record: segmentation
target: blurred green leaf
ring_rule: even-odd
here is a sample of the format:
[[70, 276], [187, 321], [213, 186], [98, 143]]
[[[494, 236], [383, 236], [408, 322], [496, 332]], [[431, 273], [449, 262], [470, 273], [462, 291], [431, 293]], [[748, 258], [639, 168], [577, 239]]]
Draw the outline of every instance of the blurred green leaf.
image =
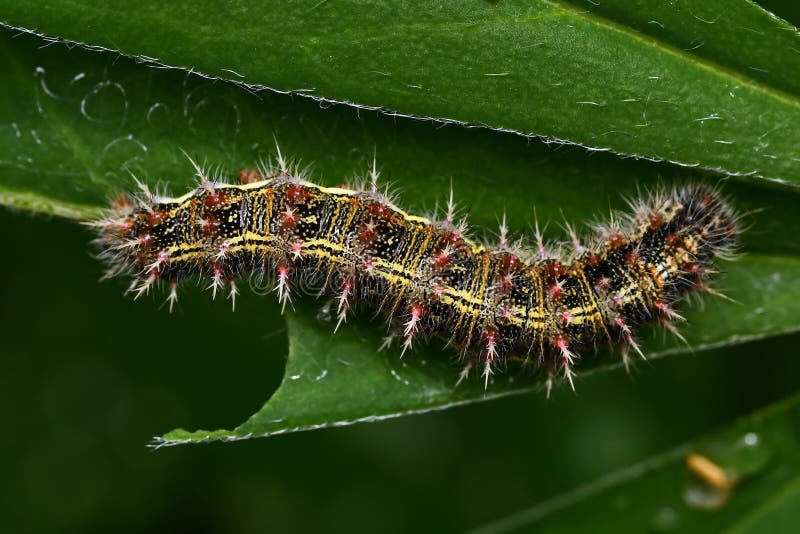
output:
[[387, 2], [305, 0], [292, 2], [247, 0], [224, 6], [214, 2], [163, 2], [128, 0], [101, 6], [87, 0], [71, 1], [6, 1], [1, 18], [7, 25], [97, 47], [246, 84], [423, 117], [440, 118], [569, 141], [594, 148], [737, 174], [749, 174], [789, 182], [800, 182], [800, 148], [798, 90], [800, 86], [800, 35], [793, 27], [746, 0], [660, 2], [520, 0], [490, 1], [466, 0]]
[[[728, 427], [712, 433], [700, 440], [681, 446], [533, 507], [479, 528], [476, 532], [640, 532], [646, 531], [717, 532], [724, 530], [738, 532], [786, 532], [794, 529], [797, 511], [787, 508], [796, 505], [800, 478], [800, 396], [796, 395], [742, 418]], [[707, 486], [685, 466], [688, 454], [700, 454], [724, 470], [727, 478], [739, 480], [729, 492], [717, 491]]]
[[781, 485], [766, 499], [749, 514], [731, 528], [730, 532], [735, 533], [790, 532], [795, 528], [797, 520], [797, 510], [800, 503], [800, 477], [795, 476], [792, 480]]
[[[210, 165], [221, 165], [231, 172], [271, 155], [273, 136], [280, 140], [284, 153], [301, 155], [314, 164], [312, 176], [323, 184], [338, 184], [368, 167], [376, 151], [385, 174], [402, 193], [403, 204], [413, 212], [430, 211], [447, 193], [451, 184], [479, 229], [496, 225], [497, 216], [505, 210], [515, 232], [528, 232], [534, 205], [541, 220], [586, 219], [611, 207], [623, 208], [622, 195], [634, 195], [641, 184], [720, 178], [667, 165], [586, 152], [576, 147], [552, 146], [507, 133], [418, 122], [345, 107], [321, 109], [315, 102], [267, 92], [253, 94], [239, 86], [170, 70], [152, 69], [116, 55], [55, 46], [41, 48], [39, 39], [5, 32], [0, 50], [0, 65], [9, 76], [0, 96], [3, 111], [0, 133], [0, 201], [13, 206], [81, 218], [106, 204], [106, 197], [133, 185], [129, 173], [182, 194], [195, 181], [181, 149]], [[283, 385], [264, 408], [234, 431], [169, 432], [165, 444], [212, 438], [233, 439], [341, 424], [436, 409], [538, 388], [537, 378], [515, 372], [499, 376], [486, 393], [477, 381], [454, 388], [457, 369], [436, 343], [401, 362], [396, 353], [376, 354], [382, 328], [357, 321], [347, 332], [332, 336], [332, 325], [317, 320], [311, 302], [289, 315], [290, 357]], [[726, 191], [743, 211], [752, 212], [752, 228], [744, 237], [745, 260], [728, 266], [723, 289], [741, 304], [711, 301], [704, 310], [692, 310], [687, 335], [695, 348], [724, 345], [797, 330], [798, 308], [798, 233], [800, 223], [791, 213], [797, 199], [795, 186], [781, 186], [743, 177], [726, 185]], [[653, 355], [687, 351], [670, 341], [647, 340], [646, 350]], [[614, 355], [585, 355], [584, 369], [616, 366]]]

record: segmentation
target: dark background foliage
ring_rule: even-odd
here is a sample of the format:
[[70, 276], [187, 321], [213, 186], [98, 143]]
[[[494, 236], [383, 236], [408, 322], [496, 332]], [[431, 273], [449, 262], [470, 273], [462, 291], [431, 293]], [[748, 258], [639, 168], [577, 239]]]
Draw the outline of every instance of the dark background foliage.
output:
[[[244, 299], [234, 315], [224, 303], [209, 305], [205, 294], [186, 294], [182, 312], [167, 322], [152, 312], [158, 301], [134, 306], [115, 288], [97, 288], [98, 269], [86, 251], [87, 231], [77, 225], [2, 211], [5, 250], [26, 252], [1, 263], [5, 282], [0, 293], [4, 343], [0, 403], [6, 434], [2, 443], [5, 481], [0, 490], [6, 525], [55, 532], [171, 530], [179, 531], [266, 530], [458, 531], [507, 514], [673, 447], [795, 391], [800, 362], [795, 356], [798, 335], [713, 351], [664, 358], [642, 366], [632, 380], [620, 369], [580, 382], [577, 396], [561, 388], [548, 403], [539, 395], [526, 395], [379, 423], [293, 434], [257, 440], [151, 450], [143, 447], [154, 434], [176, 427], [231, 427], [258, 408], [279, 379], [287, 342], [279, 320], [256, 298]], [[258, 335], [266, 347], [262, 355], [244, 351], [246, 335]], [[32, 242], [48, 242], [48, 248], [30, 246]], [[54, 277], [53, 261], [60, 263]]]
[[[224, 301], [212, 304], [201, 290], [183, 293], [180, 312], [166, 320], [158, 296], [134, 304], [122, 295], [124, 283], [97, 283], [101, 268], [89, 253], [90, 232], [73, 221], [4, 209], [0, 213], [2, 244], [0, 299], [0, 419], [4, 427], [0, 508], [8, 531], [84, 532], [89, 531], [386, 531], [459, 531], [472, 528], [560, 495], [573, 495], [576, 487], [650, 458], [790, 395], [797, 390], [796, 333], [692, 354], [680, 354], [639, 365], [632, 379], [619, 368], [579, 380], [577, 395], [559, 388], [548, 403], [538, 394], [510, 397], [412, 417], [241, 442], [147, 449], [150, 438], [174, 428], [232, 428], [258, 410], [279, 384], [288, 348], [284, 323], [276, 307], [251, 294], [240, 300], [234, 315]], [[402, 160], [417, 175], [426, 173], [425, 158], [414, 159], [423, 146], [437, 144], [446, 161], [478, 159], [471, 147], [509, 156], [508, 169], [531, 169], [555, 184], [566, 171], [565, 184], [576, 183], [580, 176], [598, 172], [606, 182], [588, 191], [601, 200], [562, 195], [535, 201], [546, 216], [555, 217], [562, 204], [570, 217], [605, 204], [617, 175], [686, 176], [672, 165], [637, 162], [605, 154], [587, 156], [580, 148], [552, 146], [506, 134], [461, 130], [337, 107], [327, 110], [293, 96], [265, 95], [273, 122], [258, 135], [276, 131], [329, 181], [342, 172], [355, 174], [376, 145], [398, 169]], [[120, 176], [93, 175], [90, 183], [104, 186], [79, 189], [67, 178], [75, 166], [58, 160], [58, 150], [43, 150], [36, 155], [50, 175], [38, 181], [39, 168], [3, 161], [4, 167], [27, 170], [0, 177], [4, 186], [24, 187], [82, 205], [96, 205]], [[759, 228], [746, 239], [750, 252], [797, 254], [792, 231], [780, 238], [780, 221], [790, 220], [793, 202], [768, 187], [751, 189], [739, 182], [731, 185], [742, 203], [775, 198], [771, 227]], [[481, 187], [463, 193], [479, 224], [489, 225], [502, 207], [522, 213], [530, 200], [484, 197], [494, 184], [488, 177]], [[726, 516], [678, 510], [676, 521], [664, 524], [662, 503], [653, 500], [637, 527], [661, 529], [682, 525], [704, 530]], [[129, 69], [132, 74], [124, 83], [140, 84], [141, 66], [78, 50], [57, 57], [75, 58], [75, 68], [94, 62], [96, 69]], [[430, 208], [428, 200], [447, 190], [447, 178], [441, 173], [429, 183], [411, 181], [402, 196], [415, 208]], [[321, 139], [334, 132], [345, 132], [361, 149], [331, 160], [337, 142], [304, 147], [307, 138]], [[42, 43], [7, 31], [5, 66], [13, 73], [12, 51], [33, 55]], [[185, 165], [154, 143], [150, 145], [157, 172]], [[223, 143], [209, 149], [211, 160], [235, 166], [239, 154]], [[761, 1], [795, 24], [800, 18], [794, 2]], [[168, 143], [185, 134], [167, 120], [153, 137]], [[209, 113], [201, 127], [223, 131], [231, 125]], [[15, 117], [15, 102], [28, 104], [24, 92], [11, 98], [6, 91], [7, 117]], [[614, 510], [601, 510], [596, 527], [614, 527]], [[110, 151], [108, 166], [127, 157]], [[211, 108], [227, 101], [217, 90]], [[636, 186], [623, 178], [625, 193]], [[253, 148], [247, 157], [265, 153]]]

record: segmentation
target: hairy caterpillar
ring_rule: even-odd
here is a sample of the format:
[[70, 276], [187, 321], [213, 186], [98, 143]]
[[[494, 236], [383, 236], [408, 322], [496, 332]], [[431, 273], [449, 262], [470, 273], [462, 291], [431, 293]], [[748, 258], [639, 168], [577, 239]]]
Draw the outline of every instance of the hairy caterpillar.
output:
[[365, 188], [325, 188], [309, 182], [279, 156], [277, 167], [239, 173], [242, 184], [232, 185], [210, 180], [196, 164], [200, 186], [179, 198], [165, 198], [152, 194], [144, 185], [140, 194], [120, 197], [103, 219], [91, 223], [99, 229], [100, 256], [109, 264], [108, 276], [133, 275], [130, 291], [138, 298], [160, 280], [169, 284], [168, 306], [176, 303], [178, 284], [189, 277], [205, 277], [214, 296], [228, 284], [230, 300], [236, 301], [238, 276], [254, 273], [270, 281], [283, 307], [299, 288], [314, 286], [333, 298], [338, 328], [355, 303], [379, 310], [387, 319], [392, 336], [401, 338], [403, 353], [420, 337], [438, 336], [460, 350], [466, 364], [459, 381], [477, 366], [486, 382], [499, 361], [513, 357], [546, 369], [549, 391], [554, 376], [560, 373], [572, 384], [579, 348], [608, 343], [620, 346], [627, 367], [630, 349], [644, 357], [633, 335], [637, 325], [657, 321], [680, 337], [673, 323], [683, 320], [673, 305], [692, 290], [709, 291], [707, 280], [716, 258], [731, 256], [738, 238], [737, 216], [715, 188], [698, 184], [654, 191], [647, 198], [631, 201], [631, 214], [615, 215], [609, 223], [598, 227], [584, 246], [570, 226], [571, 253], [549, 254], [537, 226], [535, 251], [509, 241], [504, 219], [498, 245], [484, 247], [466, 237], [467, 223], [457, 222], [451, 196], [446, 215], [439, 220], [408, 215], [378, 189], [375, 167]]

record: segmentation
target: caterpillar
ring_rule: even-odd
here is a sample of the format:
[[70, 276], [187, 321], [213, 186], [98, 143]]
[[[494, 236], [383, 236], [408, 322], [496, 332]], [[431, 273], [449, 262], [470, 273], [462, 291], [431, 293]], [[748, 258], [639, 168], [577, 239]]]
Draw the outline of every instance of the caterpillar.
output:
[[575, 367], [580, 349], [603, 344], [619, 345], [626, 368], [632, 351], [645, 358], [634, 333], [642, 323], [659, 322], [682, 339], [675, 325], [684, 319], [674, 307], [690, 291], [716, 292], [707, 285], [717, 258], [730, 259], [738, 244], [738, 216], [715, 187], [699, 184], [659, 189], [630, 202], [631, 212], [613, 215], [608, 223], [596, 226], [583, 244], [569, 223], [570, 250], [551, 252], [536, 224], [534, 247], [510, 240], [504, 216], [497, 244], [488, 246], [469, 239], [467, 222], [457, 219], [451, 192], [445, 216], [429, 218], [411, 215], [398, 208], [388, 193], [379, 189], [375, 164], [363, 188], [331, 188], [312, 184], [299, 169], [291, 169], [280, 153], [275, 166], [240, 171], [238, 185], [211, 179], [193, 162], [200, 184], [182, 197], [170, 198], [156, 195], [138, 181], [141, 192], [119, 197], [101, 219], [90, 222], [98, 229], [99, 256], [108, 263], [107, 276], [132, 275], [129, 291], [139, 298], [157, 284], [167, 283], [170, 311], [178, 298], [178, 286], [184, 280], [198, 276], [208, 280], [213, 298], [226, 286], [235, 308], [239, 277], [250, 275], [269, 281], [283, 309], [302, 288], [315, 288], [332, 298], [337, 330], [356, 304], [376, 310], [387, 319], [391, 340], [401, 339], [401, 356], [421, 338], [438, 337], [459, 350], [464, 362], [459, 382], [477, 367], [486, 385], [500, 362], [513, 359], [546, 370], [548, 397], [555, 376], [563, 376], [574, 389]]

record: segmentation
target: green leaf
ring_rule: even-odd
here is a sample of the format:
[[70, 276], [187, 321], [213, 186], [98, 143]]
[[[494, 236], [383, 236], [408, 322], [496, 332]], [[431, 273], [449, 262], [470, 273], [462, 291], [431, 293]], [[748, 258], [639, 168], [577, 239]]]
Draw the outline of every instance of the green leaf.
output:
[[[590, 531], [594, 532], [693, 531], [776, 532], [792, 530], [796, 516], [796, 507], [800, 475], [800, 440], [796, 431], [800, 414], [800, 395], [796, 395], [752, 414], [695, 442], [686, 444], [545, 502], [479, 528], [474, 532], [571, 532]], [[728, 479], [739, 479], [730, 491], [715, 490], [686, 468], [688, 454], [700, 454], [724, 470]]]
[[[377, 420], [450, 407], [462, 404], [541, 389], [542, 383], [513, 373], [499, 374], [485, 392], [481, 381], [474, 380], [455, 386], [456, 368], [442, 360], [441, 346], [437, 343], [401, 361], [393, 351], [376, 353], [380, 340], [373, 327], [358, 325], [332, 337], [330, 325], [323, 324], [304, 308], [303, 313], [288, 314], [290, 349], [286, 372], [281, 386], [260, 411], [234, 430], [194, 431], [175, 430], [158, 439], [156, 443], [169, 445], [208, 440], [233, 440]], [[719, 300], [706, 303], [704, 310], [691, 310], [688, 316], [691, 327], [686, 329], [687, 340], [695, 350], [723, 346], [796, 331], [797, 306], [793, 303], [800, 297], [800, 260], [753, 255], [731, 266], [725, 283], [737, 289], [738, 306]], [[649, 359], [684, 351], [686, 347], [675, 347], [674, 343], [650, 340], [648, 344]], [[581, 380], [592, 374], [585, 369], [608, 369], [619, 364], [608, 358], [595, 358], [587, 355]], [[730, 325], [738, 325], [740, 330], [732, 330]]]
[[755, 508], [752, 513], [745, 517], [732, 528], [730, 532], [750, 532], [754, 533], [767, 532], [789, 532], [796, 524], [796, 511], [800, 501], [800, 477], [796, 477], [791, 481], [782, 485], [774, 492], [772, 496], [759, 506]]
[[[384, 173], [401, 192], [401, 203], [414, 213], [429, 211], [445, 198], [451, 183], [481, 236], [504, 210], [515, 232], [529, 232], [534, 205], [540, 220], [585, 220], [612, 207], [623, 208], [622, 195], [635, 195], [638, 186], [686, 179], [718, 181], [719, 177], [646, 161], [639, 161], [528, 140], [508, 133], [420, 122], [342, 107], [323, 109], [314, 101], [269, 93], [252, 94], [241, 87], [176, 71], [154, 69], [111, 54], [54, 46], [42, 48], [39, 39], [5, 33], [0, 44], [0, 67], [8, 75], [0, 94], [0, 201], [21, 208], [79, 217], [105, 205], [109, 196], [133, 186], [129, 171], [149, 182], [168, 186], [175, 193], [182, 193], [194, 184], [193, 172], [182, 151], [233, 172], [273, 153], [273, 136], [280, 140], [284, 154], [297, 154], [314, 165], [312, 176], [321, 183], [337, 184], [366, 169], [376, 151]], [[537, 378], [517, 373], [501, 374], [486, 393], [477, 381], [454, 388], [458, 367], [447, 360], [452, 355], [436, 343], [401, 362], [396, 353], [375, 354], [380, 342], [381, 325], [360, 322], [333, 337], [332, 325], [318, 321], [311, 301], [289, 316], [291, 352], [284, 384], [264, 409], [234, 431], [168, 433], [165, 444], [209, 437], [234, 438], [341, 424], [451, 406], [538, 388]], [[727, 193], [741, 210], [751, 212], [752, 229], [744, 235], [745, 260], [725, 266], [724, 290], [741, 304], [711, 301], [704, 310], [693, 309], [686, 332], [694, 347], [718, 346], [796, 330], [800, 289], [797, 285], [800, 222], [792, 214], [798, 189], [743, 177], [726, 184]], [[646, 350], [653, 355], [687, 351], [674, 343], [647, 340]], [[585, 369], [617, 365], [614, 356], [585, 354]], [[551, 225], [550, 235], [559, 236], [557, 225]], [[278, 307], [271, 298], [264, 305]]]
[[6, 24], [166, 64], [245, 84], [401, 113], [510, 130], [631, 155], [797, 183], [800, 179], [800, 104], [800, 36], [795, 29], [747, 0], [722, 0], [660, 3], [658, 7], [644, 0], [601, 2], [526, 0], [496, 2], [469, 0], [387, 2], [339, 1], [244, 1], [224, 9], [214, 2], [169, 3], [133, 1], [115, 2], [113, 10], [87, 0], [71, 1], [10, 1], [1, 16]]

